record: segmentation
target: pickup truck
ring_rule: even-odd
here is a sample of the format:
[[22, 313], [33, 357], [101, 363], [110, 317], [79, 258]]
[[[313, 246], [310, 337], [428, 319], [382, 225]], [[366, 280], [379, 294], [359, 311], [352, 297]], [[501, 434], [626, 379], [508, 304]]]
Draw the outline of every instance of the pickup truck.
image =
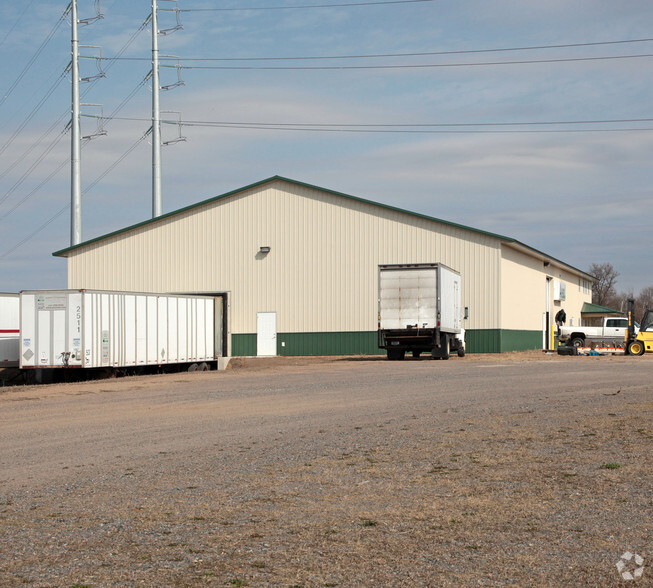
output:
[[[568, 346], [579, 347], [585, 347], [592, 343], [597, 343], [623, 346], [626, 336], [628, 328], [628, 319], [624, 317], [603, 317], [601, 326], [561, 326], [559, 330], [559, 340]], [[635, 331], [637, 334], [639, 325], [635, 323]]]

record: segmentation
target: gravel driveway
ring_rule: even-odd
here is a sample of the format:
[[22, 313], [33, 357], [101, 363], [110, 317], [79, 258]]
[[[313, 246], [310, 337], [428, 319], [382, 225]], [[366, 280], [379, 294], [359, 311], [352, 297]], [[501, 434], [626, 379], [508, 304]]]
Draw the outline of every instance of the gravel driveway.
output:
[[[643, 577], [621, 584], [635, 587], [653, 585], [653, 486], [651, 478], [653, 439], [653, 357], [562, 357], [533, 353], [389, 362], [377, 357], [239, 360], [226, 372], [163, 375], [36, 387], [0, 388], [0, 586], [305, 586], [617, 586], [622, 579], [615, 565], [626, 550], [644, 557]], [[623, 569], [635, 573], [634, 556]]]

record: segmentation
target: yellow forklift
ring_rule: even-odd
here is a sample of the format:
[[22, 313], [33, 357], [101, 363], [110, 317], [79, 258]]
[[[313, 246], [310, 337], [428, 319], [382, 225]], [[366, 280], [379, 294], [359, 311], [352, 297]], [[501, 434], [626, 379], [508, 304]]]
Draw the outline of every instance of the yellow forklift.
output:
[[635, 334], [635, 321], [633, 316], [634, 300], [628, 299], [628, 327], [626, 335], [625, 350], [628, 355], [640, 356], [647, 352], [653, 352], [653, 310], [647, 309], [645, 312], [639, 327], [639, 332]]

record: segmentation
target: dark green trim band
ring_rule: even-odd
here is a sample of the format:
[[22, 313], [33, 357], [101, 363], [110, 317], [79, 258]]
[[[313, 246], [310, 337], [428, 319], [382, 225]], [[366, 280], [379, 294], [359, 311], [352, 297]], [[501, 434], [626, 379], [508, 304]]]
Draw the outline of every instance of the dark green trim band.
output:
[[[374, 355], [385, 354], [385, 350], [378, 348], [377, 331], [370, 332], [334, 332], [312, 333], [278, 333], [277, 338], [277, 355], [282, 356], [337, 355]], [[492, 353], [538, 349], [542, 348], [542, 331], [529, 331], [486, 329], [484, 330], [466, 330], [466, 348], [468, 353]], [[257, 334], [232, 334], [232, 356], [256, 356]]]

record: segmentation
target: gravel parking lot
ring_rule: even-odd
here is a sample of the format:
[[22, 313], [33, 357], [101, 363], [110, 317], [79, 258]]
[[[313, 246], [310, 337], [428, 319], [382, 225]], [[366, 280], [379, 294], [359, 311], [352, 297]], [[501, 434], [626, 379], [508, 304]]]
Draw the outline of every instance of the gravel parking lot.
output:
[[[560, 357], [531, 352], [434, 360], [426, 359], [389, 362], [377, 357], [331, 358], [284, 358], [235, 360], [227, 371], [140, 377], [35, 387], [0, 388], [0, 586], [307, 586], [650, 586], [653, 575], [653, 490], [651, 476], [653, 440], [653, 357]], [[615, 564], [627, 550], [644, 558], [642, 578], [623, 581]], [[623, 570], [635, 573], [634, 556]]]

